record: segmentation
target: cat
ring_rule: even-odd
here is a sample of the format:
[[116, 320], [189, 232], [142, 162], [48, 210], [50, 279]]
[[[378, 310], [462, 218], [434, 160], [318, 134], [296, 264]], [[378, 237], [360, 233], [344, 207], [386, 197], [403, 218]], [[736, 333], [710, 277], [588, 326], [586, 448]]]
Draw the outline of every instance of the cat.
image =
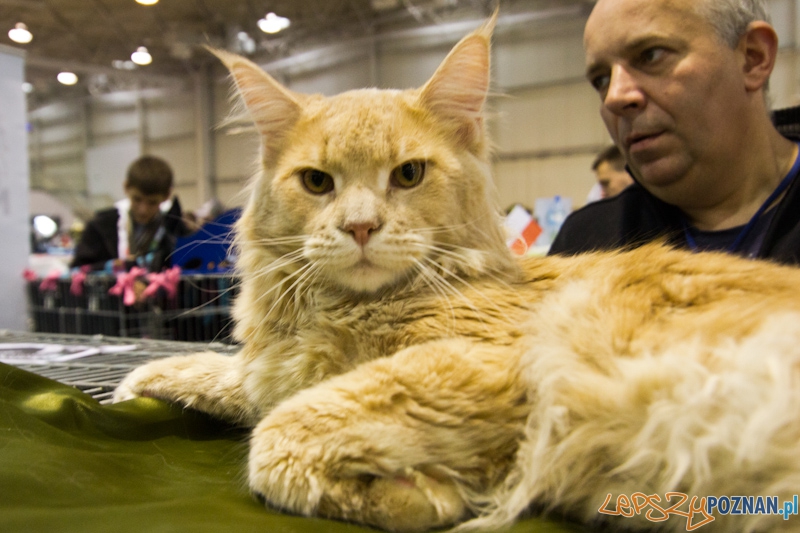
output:
[[[800, 485], [800, 272], [795, 269], [713, 253], [694, 254], [657, 243], [626, 251], [590, 253], [574, 257], [514, 258], [506, 246], [490, 172], [491, 146], [484, 129], [493, 19], [460, 41], [422, 88], [399, 91], [364, 89], [327, 97], [290, 92], [246, 58], [218, 50], [261, 136], [261, 170], [250, 185], [248, 202], [235, 230], [242, 292], [235, 303], [235, 336], [243, 346], [235, 357], [206, 353], [162, 359], [134, 370], [115, 391], [116, 402], [141, 396], [159, 397], [251, 427], [249, 486], [270, 505], [296, 513], [353, 521], [393, 531], [418, 531], [459, 525], [462, 530], [506, 526], [532, 508], [563, 513], [587, 523], [608, 519], [616, 529], [655, 526], [678, 532], [705, 520], [707, 531], [762, 531], [798, 527], [776, 515], [658, 514], [674, 496], [767, 496], [789, 501]], [[625, 504], [647, 496], [649, 509]]]

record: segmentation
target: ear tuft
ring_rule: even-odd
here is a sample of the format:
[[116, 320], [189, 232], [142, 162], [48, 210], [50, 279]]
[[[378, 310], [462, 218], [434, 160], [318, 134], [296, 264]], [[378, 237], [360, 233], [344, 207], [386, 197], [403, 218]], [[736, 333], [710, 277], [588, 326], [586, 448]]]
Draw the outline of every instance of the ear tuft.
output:
[[497, 18], [497, 11], [493, 16], [479, 28], [456, 44], [431, 78], [421, 90], [420, 101], [422, 106], [448, 122], [452, 122], [468, 144], [473, 145], [483, 139], [483, 109], [489, 88], [490, 80], [490, 42]]
[[296, 122], [299, 117], [301, 108], [298, 96], [285, 88], [256, 64], [241, 56], [222, 50], [207, 47], [228, 69], [234, 81], [236, 88], [262, 137], [266, 151], [265, 157], [269, 157], [279, 150], [289, 130]]

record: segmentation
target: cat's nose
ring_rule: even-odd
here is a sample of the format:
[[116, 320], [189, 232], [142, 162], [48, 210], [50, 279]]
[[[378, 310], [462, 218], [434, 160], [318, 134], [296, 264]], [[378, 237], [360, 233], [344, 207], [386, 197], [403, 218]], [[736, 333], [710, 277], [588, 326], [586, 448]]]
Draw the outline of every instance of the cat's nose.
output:
[[362, 247], [365, 246], [374, 232], [379, 230], [381, 226], [376, 222], [361, 222], [357, 223], [347, 223], [342, 229], [343, 232], [350, 233], [358, 245]]

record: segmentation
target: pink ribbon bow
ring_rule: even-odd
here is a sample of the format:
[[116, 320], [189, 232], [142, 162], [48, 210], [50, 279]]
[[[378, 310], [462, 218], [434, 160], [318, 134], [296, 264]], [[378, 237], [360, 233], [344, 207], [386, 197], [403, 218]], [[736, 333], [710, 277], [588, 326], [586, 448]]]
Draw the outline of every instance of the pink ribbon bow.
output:
[[76, 296], [82, 296], [84, 291], [84, 284], [88, 273], [91, 267], [88, 265], [84, 265], [77, 271], [73, 274], [70, 287], [70, 293]]
[[109, 289], [108, 293], [116, 296], [123, 295], [123, 303], [127, 306], [132, 306], [136, 301], [136, 296], [134, 287], [137, 279], [143, 276], [147, 273], [146, 269], [139, 267], [132, 267], [129, 272], [122, 272], [117, 274], [116, 284]]
[[43, 280], [40, 285], [39, 288], [40, 291], [57, 291], [57, 283], [61, 276], [61, 272], [58, 270], [52, 270]]
[[154, 296], [160, 288], [164, 288], [169, 298], [174, 298], [177, 293], [177, 287], [180, 280], [181, 270], [179, 266], [175, 266], [163, 272], [147, 274], [147, 278], [149, 283], [143, 294], [148, 297]]

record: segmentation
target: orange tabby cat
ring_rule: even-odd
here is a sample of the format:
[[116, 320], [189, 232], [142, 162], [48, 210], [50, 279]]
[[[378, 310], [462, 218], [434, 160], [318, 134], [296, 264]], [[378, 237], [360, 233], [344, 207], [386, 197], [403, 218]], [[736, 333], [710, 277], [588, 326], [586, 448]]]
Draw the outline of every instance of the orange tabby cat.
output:
[[[654, 245], [627, 252], [515, 261], [507, 251], [492, 193], [489, 150], [482, 113], [489, 82], [490, 23], [460, 41], [422, 89], [402, 91], [357, 90], [329, 98], [291, 93], [246, 59], [219, 51], [262, 136], [262, 171], [252, 182], [250, 199], [237, 228], [242, 290], [235, 307], [236, 335], [243, 348], [234, 358], [210, 353], [160, 360], [135, 370], [117, 389], [117, 401], [148, 394], [253, 426], [249, 464], [249, 485], [271, 504], [298, 513], [346, 519], [398, 531], [418, 531], [465, 522], [463, 528], [507, 525], [533, 504], [589, 521], [608, 516], [597, 511], [626, 510], [613, 527], [646, 527], [661, 515], [616, 508], [616, 497], [638, 493], [663, 499], [669, 491], [699, 496], [765, 495], [788, 501], [800, 487], [800, 270], [714, 254], [695, 255]], [[770, 531], [800, 523], [769, 515], [727, 516], [712, 513], [706, 531]], [[687, 520], [673, 514], [659, 526], [676, 531], [687, 528]]]

